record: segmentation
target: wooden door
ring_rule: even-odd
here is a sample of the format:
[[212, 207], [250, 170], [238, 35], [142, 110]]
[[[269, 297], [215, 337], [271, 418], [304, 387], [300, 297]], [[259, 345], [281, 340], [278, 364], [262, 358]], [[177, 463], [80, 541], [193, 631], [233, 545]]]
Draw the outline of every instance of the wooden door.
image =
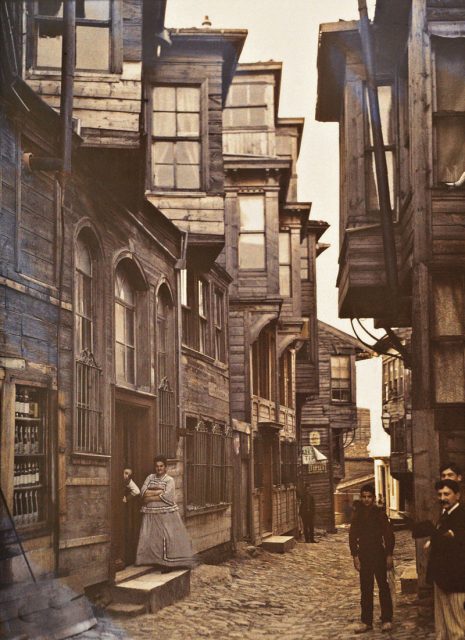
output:
[[114, 567], [117, 572], [127, 566], [134, 564], [137, 546], [140, 524], [140, 509], [141, 503], [139, 497], [128, 498], [128, 502], [123, 502], [125, 491], [123, 480], [123, 469], [130, 467], [133, 471], [133, 479], [140, 489], [147, 474], [144, 452], [144, 434], [147, 433], [148, 413], [147, 409], [121, 402], [116, 402], [115, 411], [115, 443], [113, 457], [112, 507], [113, 517], [113, 555]]
[[268, 533], [272, 532], [272, 517], [273, 473], [273, 456], [272, 437], [265, 435], [263, 438], [263, 487], [261, 513], [261, 533]]

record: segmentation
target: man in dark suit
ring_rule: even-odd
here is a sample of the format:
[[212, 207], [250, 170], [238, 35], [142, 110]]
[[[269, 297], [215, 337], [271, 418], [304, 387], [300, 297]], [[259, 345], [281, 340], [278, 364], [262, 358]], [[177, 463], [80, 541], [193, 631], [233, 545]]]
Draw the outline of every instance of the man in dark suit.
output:
[[392, 599], [387, 579], [387, 569], [391, 569], [393, 565], [392, 557], [395, 541], [393, 530], [385, 512], [375, 505], [375, 488], [371, 485], [365, 485], [361, 487], [360, 502], [354, 511], [349, 532], [349, 545], [355, 568], [360, 573], [361, 605], [361, 623], [354, 631], [358, 634], [368, 632], [373, 628], [373, 609], [374, 581], [375, 577], [378, 585], [381, 609], [382, 631], [387, 632], [392, 629], [393, 606]]
[[431, 533], [429, 548], [430, 547], [427, 575], [428, 580], [434, 584], [434, 599], [436, 640], [465, 640], [465, 506], [460, 503], [460, 488], [458, 482], [448, 479], [437, 481], [435, 487], [442, 512], [434, 529]]

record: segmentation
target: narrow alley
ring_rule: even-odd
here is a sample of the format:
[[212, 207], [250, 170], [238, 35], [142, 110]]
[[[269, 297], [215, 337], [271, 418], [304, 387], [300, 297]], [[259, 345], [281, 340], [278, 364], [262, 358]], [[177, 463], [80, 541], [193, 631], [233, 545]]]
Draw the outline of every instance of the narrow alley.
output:
[[[159, 612], [121, 621], [101, 618], [98, 627], [75, 638], [81, 640], [99, 638], [103, 640], [126, 639], [137, 640], [159, 638], [165, 640], [195, 640], [199, 638], [232, 639], [328, 640], [333, 639], [343, 640], [355, 637], [353, 630], [359, 618], [359, 598], [358, 579], [352, 564], [347, 542], [347, 531], [341, 530], [336, 534], [320, 536], [318, 545], [298, 543], [295, 549], [283, 555], [260, 552], [253, 558], [245, 551], [236, 558], [218, 567], [202, 566], [193, 571], [191, 583], [191, 596]], [[434, 639], [431, 606], [418, 606], [415, 595], [401, 595], [399, 580], [404, 566], [413, 560], [414, 551], [409, 532], [403, 531], [397, 534], [396, 564], [397, 582], [396, 606], [393, 632], [381, 633], [377, 618], [378, 604], [375, 597], [375, 630], [362, 636], [368, 638], [393, 638], [397, 640]]]

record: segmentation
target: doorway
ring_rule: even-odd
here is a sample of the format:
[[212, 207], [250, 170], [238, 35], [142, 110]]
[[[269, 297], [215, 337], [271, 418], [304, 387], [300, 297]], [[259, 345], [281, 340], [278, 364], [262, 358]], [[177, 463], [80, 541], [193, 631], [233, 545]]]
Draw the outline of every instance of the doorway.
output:
[[112, 481], [113, 545], [113, 565], [115, 571], [119, 571], [135, 563], [135, 561], [141, 518], [140, 512], [141, 502], [139, 497], [130, 497], [126, 503], [122, 500], [125, 494], [125, 488], [123, 480], [123, 469], [131, 468], [133, 472], [132, 478], [140, 489], [146, 477], [151, 471], [151, 457], [150, 452], [154, 451], [150, 437], [150, 411], [149, 407], [116, 400], [115, 408], [115, 431], [114, 446], [112, 458]]
[[273, 475], [274, 447], [276, 438], [274, 434], [265, 433], [263, 436], [263, 484], [261, 510], [261, 534], [272, 533], [273, 529], [272, 517], [273, 483]]

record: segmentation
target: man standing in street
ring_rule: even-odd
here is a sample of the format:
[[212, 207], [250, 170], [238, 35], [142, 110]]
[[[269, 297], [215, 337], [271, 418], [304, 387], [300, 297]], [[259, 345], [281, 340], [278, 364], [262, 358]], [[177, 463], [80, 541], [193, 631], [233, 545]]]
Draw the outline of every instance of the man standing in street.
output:
[[430, 540], [430, 551], [427, 574], [428, 580], [434, 584], [434, 605], [436, 636], [436, 640], [465, 640], [465, 507], [460, 502], [460, 488], [458, 482], [448, 479], [438, 481], [435, 485], [439, 502], [442, 508], [442, 512]]
[[354, 631], [359, 634], [369, 631], [373, 628], [373, 604], [374, 582], [375, 577], [378, 586], [381, 611], [382, 631], [390, 631], [392, 627], [393, 608], [391, 595], [387, 579], [387, 569], [391, 569], [393, 565], [392, 557], [395, 541], [392, 528], [385, 512], [377, 507], [375, 503], [375, 488], [371, 485], [365, 485], [361, 488], [360, 497], [360, 503], [354, 513], [349, 532], [349, 543], [355, 569], [360, 573], [361, 605], [361, 623]]
[[315, 504], [314, 498], [310, 491], [310, 487], [306, 484], [300, 499], [299, 514], [301, 518], [302, 522], [305, 541], [308, 543], [315, 543], [317, 542], [314, 537], [314, 526]]

